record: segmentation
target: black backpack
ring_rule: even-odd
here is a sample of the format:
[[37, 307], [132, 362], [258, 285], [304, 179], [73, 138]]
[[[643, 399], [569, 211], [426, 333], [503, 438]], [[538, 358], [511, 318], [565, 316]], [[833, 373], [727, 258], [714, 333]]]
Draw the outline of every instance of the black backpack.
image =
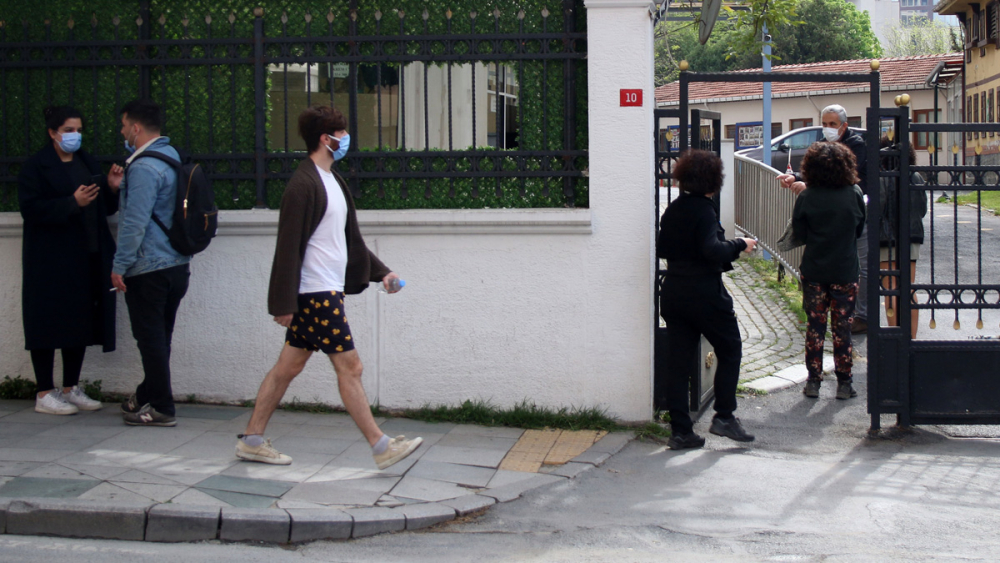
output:
[[201, 166], [191, 161], [190, 157], [184, 157], [179, 161], [155, 151], [144, 151], [137, 158], [149, 156], [162, 161], [174, 168], [178, 178], [172, 226], [168, 229], [162, 221], [154, 214], [151, 219], [167, 234], [171, 246], [182, 255], [191, 256], [204, 250], [215, 236], [217, 229], [218, 209], [215, 203], [214, 191]]

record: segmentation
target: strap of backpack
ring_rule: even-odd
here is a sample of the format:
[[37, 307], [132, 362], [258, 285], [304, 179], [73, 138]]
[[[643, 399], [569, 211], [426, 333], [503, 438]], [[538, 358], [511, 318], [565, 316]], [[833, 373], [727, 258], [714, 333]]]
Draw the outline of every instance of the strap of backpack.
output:
[[[143, 151], [132, 161], [133, 163], [140, 158], [147, 157], [151, 157], [164, 162], [171, 166], [175, 170], [178, 180], [178, 184], [181, 177], [181, 162], [163, 154], [155, 151]], [[154, 212], [152, 215], [152, 219], [169, 238], [169, 230], [162, 221], [158, 218]]]

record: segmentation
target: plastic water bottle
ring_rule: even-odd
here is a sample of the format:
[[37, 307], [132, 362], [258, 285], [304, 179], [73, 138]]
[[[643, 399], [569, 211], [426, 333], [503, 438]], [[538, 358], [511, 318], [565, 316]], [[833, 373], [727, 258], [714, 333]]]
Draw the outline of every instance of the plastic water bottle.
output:
[[378, 284], [377, 289], [379, 293], [393, 293], [397, 292], [406, 285], [406, 281], [398, 278], [391, 278], [388, 283], [390, 289], [386, 290], [384, 284], [380, 283]]

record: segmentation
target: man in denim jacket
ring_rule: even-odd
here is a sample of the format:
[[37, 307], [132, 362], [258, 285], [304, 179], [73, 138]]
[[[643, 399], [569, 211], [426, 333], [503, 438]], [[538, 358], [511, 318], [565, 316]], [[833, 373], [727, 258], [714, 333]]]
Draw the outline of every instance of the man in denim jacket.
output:
[[168, 137], [160, 136], [162, 118], [161, 107], [154, 102], [137, 100], [126, 104], [122, 110], [122, 131], [126, 148], [134, 154], [126, 160], [125, 177], [122, 182], [118, 226], [118, 244], [111, 275], [113, 286], [125, 296], [132, 328], [142, 359], [144, 378], [134, 393], [121, 407], [125, 424], [137, 426], [172, 426], [176, 424], [169, 363], [173, 330], [178, 307], [188, 288], [190, 256], [181, 255], [172, 247], [165, 232], [152, 220], [153, 214], [169, 228], [172, 224], [177, 186], [177, 175], [173, 168], [161, 160], [141, 157], [146, 152], [158, 152], [175, 159], [179, 158], [177, 151], [170, 146]]

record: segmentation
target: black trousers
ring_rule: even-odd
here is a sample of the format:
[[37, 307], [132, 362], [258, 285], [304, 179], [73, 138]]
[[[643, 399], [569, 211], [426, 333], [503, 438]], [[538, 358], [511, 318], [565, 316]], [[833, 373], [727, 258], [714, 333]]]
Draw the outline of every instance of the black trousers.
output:
[[[54, 381], [54, 349], [35, 349], [30, 351], [30, 356], [35, 374], [38, 392], [48, 391], [55, 388]], [[74, 347], [72, 348], [62, 348], [61, 352], [63, 363], [63, 387], [72, 387], [78, 385], [80, 378], [86, 347]]]
[[716, 417], [731, 418], [737, 407], [736, 392], [742, 355], [742, 342], [731, 297], [723, 286], [721, 275], [708, 276], [666, 276], [660, 300], [661, 314], [667, 325], [667, 404], [673, 432], [678, 435], [692, 433], [693, 425], [689, 411], [689, 381], [698, 373], [700, 361], [697, 354], [700, 336], [704, 335], [714, 348], [718, 363], [714, 380]]
[[171, 343], [178, 307], [188, 288], [190, 272], [188, 264], [182, 265], [125, 278], [127, 289], [125, 296], [134, 337], [141, 355], [145, 377], [136, 389], [137, 402], [140, 406], [148, 403], [158, 412], [173, 416], [175, 412], [171, 383], [170, 366]]

